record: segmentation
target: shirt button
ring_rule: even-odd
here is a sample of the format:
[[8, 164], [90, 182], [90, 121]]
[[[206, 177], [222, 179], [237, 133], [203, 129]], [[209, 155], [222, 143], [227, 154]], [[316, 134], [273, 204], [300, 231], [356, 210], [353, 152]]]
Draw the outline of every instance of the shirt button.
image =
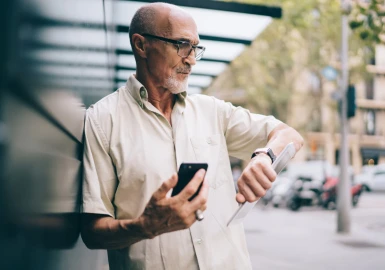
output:
[[212, 142], [211, 138], [207, 138], [206, 140], [208, 144], [211, 144]]
[[197, 239], [196, 242], [197, 244], [201, 244], [202, 243], [202, 239]]
[[143, 98], [145, 98], [146, 94], [144, 89], [141, 89], [140, 92], [140, 96]]

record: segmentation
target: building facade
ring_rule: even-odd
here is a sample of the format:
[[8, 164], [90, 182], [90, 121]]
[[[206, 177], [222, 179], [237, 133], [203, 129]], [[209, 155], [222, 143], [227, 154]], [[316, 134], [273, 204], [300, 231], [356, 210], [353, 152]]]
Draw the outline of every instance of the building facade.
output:
[[[326, 160], [332, 164], [338, 164], [339, 160], [340, 136], [340, 124], [337, 98], [338, 88], [336, 80], [327, 80], [323, 78], [317, 82], [309, 71], [304, 71], [298, 78], [292, 94], [290, 100], [286, 122], [301, 132], [305, 139], [305, 146], [296, 156], [295, 161], [318, 160]], [[370, 79], [355, 84], [356, 92], [356, 107], [355, 116], [349, 119], [349, 138], [350, 164], [353, 168], [355, 173], [360, 173], [362, 166], [385, 163], [385, 46], [378, 44], [373, 62], [365, 68], [372, 75]], [[205, 93], [247, 108], [258, 113], [258, 108], [253, 108], [248, 101], [248, 93], [241, 89], [235, 89], [230, 86], [226, 88], [227, 83], [231, 70], [228, 69], [212, 83]]]
[[[367, 71], [373, 75], [370, 79], [356, 84], [356, 112], [354, 117], [350, 118], [349, 123], [349, 138], [350, 164], [356, 173], [360, 172], [363, 165], [373, 165], [385, 163], [385, 46], [377, 45], [375, 56], [373, 63], [367, 66]], [[325, 113], [323, 116], [323, 127], [321, 132], [307, 132], [305, 136], [307, 140], [306, 159], [315, 159], [323, 157], [332, 164], [338, 163], [339, 159], [339, 154], [340, 140], [339, 129], [338, 110], [334, 107], [334, 112], [330, 110], [332, 101], [326, 95], [323, 102], [323, 110]], [[330, 95], [330, 91], [325, 92]]]

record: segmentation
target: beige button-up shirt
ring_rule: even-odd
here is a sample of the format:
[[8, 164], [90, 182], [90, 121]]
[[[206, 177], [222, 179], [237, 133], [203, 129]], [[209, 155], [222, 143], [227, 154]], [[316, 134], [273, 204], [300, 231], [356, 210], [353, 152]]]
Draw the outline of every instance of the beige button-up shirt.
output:
[[206, 176], [210, 186], [207, 207], [204, 220], [193, 224], [189, 229], [163, 234], [150, 240], [141, 241], [125, 249], [108, 251], [110, 270], [159, 269], [176, 270], [215, 269], [228, 270], [252, 269], [245, 240], [243, 224], [225, 226], [233, 213], [238, 208], [229, 159], [229, 155], [246, 160], [250, 159], [251, 154], [256, 148], [266, 146], [268, 134], [281, 122], [273, 117], [253, 114], [247, 110], [208, 96], [179, 94], [172, 112], [172, 127], [167, 120], [147, 99], [147, 90], [132, 75], [124, 87], [105, 97], [87, 110], [85, 135], [83, 202], [83, 212], [109, 215], [117, 219], [130, 219], [139, 217], [154, 192], [160, 187], [161, 183], [176, 172], [181, 162], [208, 162], [208, 170]]

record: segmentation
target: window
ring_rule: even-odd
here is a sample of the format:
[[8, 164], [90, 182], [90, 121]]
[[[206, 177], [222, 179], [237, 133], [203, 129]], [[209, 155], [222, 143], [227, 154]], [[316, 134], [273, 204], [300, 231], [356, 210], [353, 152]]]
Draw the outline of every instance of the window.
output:
[[365, 113], [364, 117], [365, 125], [365, 134], [370, 135], [374, 135], [375, 133], [375, 111], [373, 110], [369, 110]]

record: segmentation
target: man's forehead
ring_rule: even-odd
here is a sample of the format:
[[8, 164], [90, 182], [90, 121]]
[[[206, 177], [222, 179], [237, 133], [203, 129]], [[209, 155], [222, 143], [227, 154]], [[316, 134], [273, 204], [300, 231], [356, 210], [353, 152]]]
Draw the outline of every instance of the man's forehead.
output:
[[175, 18], [170, 18], [170, 27], [171, 33], [174, 38], [179, 38], [177, 39], [188, 41], [195, 44], [195, 43], [199, 43], [199, 37], [197, 29], [197, 27], [194, 20], [190, 17], [179, 17], [179, 16]]
[[173, 5], [165, 4], [157, 3], [159, 4], [150, 4], [157, 7], [155, 16], [157, 32], [166, 36], [173, 39], [177, 39], [183, 41], [187, 41], [193, 44], [199, 44], [199, 36], [197, 31], [197, 27], [195, 22], [191, 15], [181, 8]]
[[191, 35], [187, 33], [183, 33], [182, 32], [178, 33], [173, 33], [172, 35], [173, 39], [177, 39], [177, 40], [190, 42], [191, 44], [195, 44], [195, 45], [199, 43], [200, 42], [199, 37], [196, 33], [196, 35]]

